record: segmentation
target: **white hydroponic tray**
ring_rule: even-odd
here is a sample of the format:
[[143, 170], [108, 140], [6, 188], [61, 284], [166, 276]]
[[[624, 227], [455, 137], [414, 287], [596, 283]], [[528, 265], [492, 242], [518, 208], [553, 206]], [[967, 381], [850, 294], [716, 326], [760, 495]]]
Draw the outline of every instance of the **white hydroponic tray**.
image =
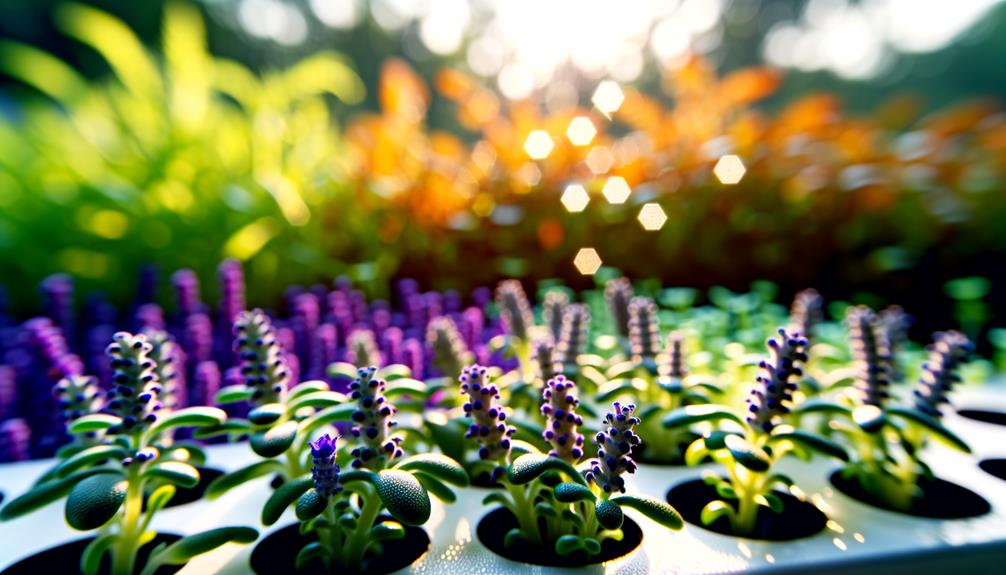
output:
[[[881, 510], [849, 498], [831, 487], [828, 477], [837, 464], [819, 458], [809, 463], [786, 461], [781, 465], [805, 493], [807, 498], [831, 518], [825, 530], [813, 537], [787, 542], [765, 542], [720, 535], [687, 523], [681, 531], [670, 532], [631, 510], [626, 510], [644, 531], [642, 545], [635, 552], [604, 564], [580, 569], [530, 567], [535, 574], [578, 572], [634, 575], [648, 573], [718, 573], [750, 570], [781, 573], [914, 572], [997, 572], [1006, 562], [1006, 482], [984, 472], [976, 465], [981, 459], [1006, 457], [1006, 427], [969, 420], [949, 413], [944, 422], [970, 444], [974, 453], [968, 456], [937, 445], [928, 448], [924, 458], [940, 477], [969, 488], [987, 499], [993, 510], [983, 517], [960, 520], [922, 519]], [[481, 545], [475, 533], [480, 518], [490, 510], [480, 505], [485, 489], [459, 489], [457, 504], [446, 506], [434, 500], [434, 511], [426, 527], [432, 542], [429, 552], [401, 573], [448, 575], [527, 573], [529, 566], [499, 557]], [[188, 534], [223, 525], [259, 526], [259, 512], [270, 491], [266, 477], [247, 484], [210, 503], [200, 502], [160, 511], [153, 524], [158, 531]], [[0, 570], [36, 552], [85, 536], [69, 528], [63, 518], [62, 502], [56, 502], [26, 517], [0, 525]], [[193, 560], [180, 573], [190, 575], [250, 573], [249, 559], [253, 546], [229, 545]], [[628, 482], [629, 491], [663, 499], [671, 486], [700, 476], [701, 469], [643, 466]], [[0, 466], [0, 487], [8, 499], [23, 492], [52, 461], [37, 461]], [[955, 402], [956, 406], [1006, 411], [1006, 385], [960, 391]], [[256, 459], [246, 444], [209, 447], [208, 467], [235, 469]], [[292, 509], [274, 526], [261, 532], [264, 536], [295, 521]]]

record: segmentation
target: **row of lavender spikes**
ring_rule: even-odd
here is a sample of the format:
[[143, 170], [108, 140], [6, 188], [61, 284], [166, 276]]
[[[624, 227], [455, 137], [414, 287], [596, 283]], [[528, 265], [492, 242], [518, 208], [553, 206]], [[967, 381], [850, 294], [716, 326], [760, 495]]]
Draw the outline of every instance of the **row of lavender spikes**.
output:
[[[8, 313], [0, 292], [0, 462], [51, 456], [66, 440], [58, 403], [51, 390], [62, 378], [87, 373], [97, 377], [101, 389], [109, 389], [112, 375], [103, 350], [116, 331], [164, 330], [177, 344], [178, 385], [178, 406], [210, 404], [220, 386], [241, 382], [232, 345], [232, 323], [246, 307], [244, 275], [240, 263], [229, 259], [218, 267], [219, 306], [213, 311], [201, 298], [199, 279], [192, 270], [180, 270], [170, 277], [175, 310], [169, 314], [157, 303], [158, 272], [152, 267], [142, 269], [134, 308], [123, 314], [97, 294], [87, 297], [78, 322], [73, 280], [64, 274], [52, 275], [40, 284], [44, 315], [19, 323]], [[332, 286], [290, 287], [284, 296], [282, 319], [271, 313], [286, 361], [293, 375], [292, 381], [327, 378], [326, 367], [333, 362], [406, 364], [417, 378], [456, 374], [439, 373], [436, 347], [445, 323], [449, 335], [461, 340], [447, 343], [468, 348], [468, 359], [485, 364], [504, 364], [500, 357], [491, 357], [485, 342], [502, 332], [502, 326], [485, 314], [493, 294], [489, 288], [475, 289], [466, 305], [458, 291], [421, 292], [416, 281], [407, 278], [397, 282], [394, 303], [378, 299], [368, 303], [362, 291], [356, 290], [347, 278], [337, 278]], [[334, 386], [343, 386], [349, 382], [329, 381]]]

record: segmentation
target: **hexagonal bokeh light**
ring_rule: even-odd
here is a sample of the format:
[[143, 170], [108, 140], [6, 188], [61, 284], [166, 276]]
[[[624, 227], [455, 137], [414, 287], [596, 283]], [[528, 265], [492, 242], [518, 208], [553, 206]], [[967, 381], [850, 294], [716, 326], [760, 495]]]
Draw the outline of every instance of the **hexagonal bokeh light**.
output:
[[588, 193], [582, 185], [578, 184], [570, 184], [564, 191], [560, 199], [566, 210], [572, 213], [582, 212], [586, 207], [590, 200]]
[[590, 150], [585, 159], [586, 164], [593, 174], [598, 175], [606, 173], [614, 166], [615, 159], [608, 147], [600, 146]]
[[617, 176], [613, 176], [608, 178], [602, 190], [602, 193], [610, 204], [621, 204], [625, 202], [631, 193], [631, 189], [623, 177]]
[[729, 185], [737, 184], [742, 179], [746, 172], [746, 168], [740, 158], [736, 155], [731, 154], [722, 156], [716, 164], [713, 171], [717, 178], [722, 184]]
[[641, 209], [638, 216], [638, 220], [644, 229], [648, 231], [659, 231], [664, 225], [668, 218], [662, 207], [656, 203], [647, 203]]
[[586, 146], [592, 141], [597, 132], [596, 128], [588, 117], [584, 116], [576, 116], [571, 120], [566, 132], [567, 137], [574, 146]]
[[533, 130], [527, 137], [524, 144], [524, 149], [530, 158], [536, 160], [541, 160], [547, 158], [554, 146], [553, 140], [545, 130]]
[[573, 263], [579, 272], [584, 275], [594, 275], [603, 263], [597, 251], [593, 248], [581, 248], [574, 258]]
[[615, 81], [607, 80], [600, 83], [594, 93], [591, 100], [598, 110], [606, 115], [610, 115], [619, 109], [624, 100], [624, 94], [619, 86]]

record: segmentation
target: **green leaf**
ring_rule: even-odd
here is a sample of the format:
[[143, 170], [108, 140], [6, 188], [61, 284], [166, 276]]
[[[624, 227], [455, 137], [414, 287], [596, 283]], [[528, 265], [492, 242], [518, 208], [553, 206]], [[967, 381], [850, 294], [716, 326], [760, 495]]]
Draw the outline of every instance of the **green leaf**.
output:
[[302, 496], [305, 492], [314, 487], [314, 480], [309, 476], [303, 476], [303, 477], [288, 481], [275, 490], [266, 502], [263, 508], [261, 518], [263, 524], [268, 526], [273, 524], [278, 521], [283, 512]]
[[755, 504], [767, 507], [777, 514], [782, 512], [783, 508], [783, 500], [773, 493], [758, 494], [754, 498]]
[[734, 432], [721, 431], [717, 430], [706, 434], [703, 438], [703, 442], [706, 448], [711, 451], [726, 449], [726, 439], [728, 436], [735, 435], [740, 436], [741, 434]]
[[558, 516], [555, 508], [548, 503], [543, 501], [540, 501], [534, 505], [534, 514], [538, 517], [553, 518]]
[[234, 403], [249, 401], [254, 391], [243, 384], [237, 384], [224, 387], [218, 391], [214, 398], [214, 403], [218, 405], [224, 405]]
[[60, 463], [46, 474], [48, 477], [62, 478], [80, 469], [94, 465], [110, 459], [115, 460], [122, 460], [130, 454], [127, 451], [118, 445], [96, 445], [79, 452]]
[[61, 479], [45, 482], [32, 487], [29, 491], [8, 502], [0, 511], [0, 521], [8, 521], [29, 513], [64, 497], [75, 486], [84, 479], [96, 475], [111, 475], [121, 479], [122, 474], [120, 469], [112, 467], [97, 467], [84, 469]]
[[102, 559], [106, 552], [119, 538], [119, 534], [104, 534], [92, 540], [87, 546], [81, 556], [80, 561], [80, 568], [82, 575], [97, 575]]
[[575, 535], [563, 535], [556, 540], [555, 547], [555, 551], [558, 555], [563, 556], [571, 554], [581, 550], [585, 550], [584, 544], [581, 538]]
[[510, 548], [519, 541], [527, 541], [520, 529], [515, 527], [508, 531], [504, 537], [504, 548]]
[[89, 414], [76, 419], [69, 425], [68, 429], [69, 433], [74, 434], [93, 432], [107, 429], [121, 423], [122, 419], [119, 417], [107, 414]]
[[161, 461], [150, 467], [144, 472], [144, 476], [148, 478], [164, 480], [180, 487], [187, 488], [194, 488], [199, 482], [200, 477], [197, 469], [189, 464], [177, 461]]
[[873, 405], [863, 405], [854, 409], [851, 414], [853, 420], [860, 428], [869, 433], [875, 433], [881, 430], [886, 422], [886, 417], [884, 412], [880, 407]]
[[561, 502], [568, 503], [583, 501], [589, 501], [593, 502], [597, 499], [589, 487], [583, 485], [578, 483], [565, 482], [555, 486], [554, 493], [556, 499]]
[[357, 408], [354, 402], [345, 404], [337, 405], [323, 409], [303, 420], [300, 424], [301, 433], [309, 435], [317, 429], [336, 422], [345, 421], [350, 421], [353, 413]]
[[584, 548], [588, 555], [593, 556], [598, 555], [601, 551], [601, 546], [600, 542], [595, 539], [591, 537], [584, 537], [583, 540]]
[[176, 460], [185, 462], [198, 467], [204, 465], [207, 459], [207, 455], [205, 449], [201, 446], [192, 442], [184, 441], [176, 441], [171, 447], [161, 452], [171, 458]]
[[389, 382], [404, 378], [412, 378], [412, 371], [408, 366], [401, 364], [390, 364], [378, 370], [378, 377]]
[[301, 521], [307, 521], [321, 515], [325, 510], [328, 504], [328, 498], [318, 494], [316, 490], [312, 488], [301, 495], [297, 501], [295, 508], [297, 518]]
[[600, 403], [611, 401], [621, 395], [634, 395], [646, 389], [646, 382], [638, 377], [633, 379], [617, 379], [609, 381], [599, 389], [595, 400]]
[[608, 500], [603, 500], [598, 502], [595, 508], [595, 514], [598, 521], [601, 526], [608, 530], [620, 529], [624, 521], [624, 515], [620, 506]]
[[320, 391], [304, 395], [288, 402], [288, 411], [292, 414], [302, 409], [307, 408], [321, 409], [337, 405], [345, 404], [349, 401], [346, 395], [333, 391]]
[[677, 530], [681, 528], [683, 524], [682, 518], [675, 509], [665, 502], [643, 496], [632, 496], [626, 495], [613, 498], [611, 502], [620, 506], [633, 508], [657, 523], [670, 529]]
[[295, 559], [295, 569], [299, 571], [304, 569], [309, 563], [315, 560], [323, 560], [327, 553], [326, 548], [319, 542], [315, 541], [307, 544], [299, 551]]
[[149, 428], [144, 437], [154, 438], [171, 428], [184, 427], [202, 427], [220, 425], [227, 421], [227, 415], [223, 410], [213, 407], [190, 407], [170, 412], [163, 416], [159, 415], [156, 423]]
[[421, 525], [428, 520], [431, 512], [431, 504], [427, 490], [419, 481], [408, 472], [397, 469], [384, 470], [377, 474], [376, 485], [379, 496], [392, 517], [408, 525]]
[[72, 528], [83, 531], [95, 529], [105, 524], [115, 516], [125, 499], [127, 490], [127, 483], [121, 476], [109, 474], [102, 474], [89, 477], [74, 485], [67, 498], [65, 509], [65, 517], [67, 522]]
[[730, 435], [725, 438], [725, 444], [736, 462], [753, 471], [758, 472], [763, 472], [768, 470], [771, 465], [771, 458], [763, 449], [751, 443], [741, 436], [735, 435]]
[[886, 411], [890, 415], [903, 418], [919, 425], [931, 432], [940, 440], [950, 446], [966, 453], [971, 453], [970, 447], [959, 437], [943, 425], [940, 421], [925, 413], [912, 409], [900, 407], [891, 407]]
[[242, 435], [251, 433], [252, 429], [250, 422], [240, 419], [230, 419], [222, 424], [209, 426], [195, 429], [192, 433], [193, 438], [202, 439], [216, 437], [221, 435], [238, 434]]
[[438, 479], [421, 471], [416, 471], [414, 475], [430, 493], [445, 503], [454, 503], [456, 500], [456, 495], [450, 488]]
[[293, 400], [304, 395], [320, 391], [327, 391], [330, 389], [327, 382], [320, 380], [312, 380], [299, 383], [291, 389], [287, 397], [287, 401], [288, 403]]
[[704, 438], [699, 438], [692, 442], [686, 450], [684, 456], [685, 463], [689, 466], [694, 466], [698, 465], [708, 456], [709, 452], [705, 443]]
[[146, 515], [152, 515], [165, 507], [175, 495], [176, 491], [176, 487], [170, 484], [166, 484], [160, 486], [151, 493], [147, 501], [147, 507], [145, 511]]
[[794, 485], [795, 481], [788, 476], [780, 473], [776, 473], [771, 475], [765, 483], [765, 487], [770, 487], [775, 484], [780, 484], [784, 485], [788, 487]]
[[246, 482], [265, 475], [281, 472], [284, 466], [276, 460], [265, 460], [225, 474], [212, 481], [205, 491], [207, 498], [212, 499], [218, 497], [224, 493]]
[[250, 436], [249, 443], [253, 451], [260, 456], [268, 458], [273, 458], [285, 453], [287, 449], [291, 446], [297, 435], [299, 424], [294, 421], [287, 421], [270, 429], [263, 433], [255, 433]]
[[406, 534], [404, 527], [399, 523], [395, 521], [384, 521], [371, 528], [369, 533], [372, 540], [379, 541], [392, 540], [396, 540], [404, 538]]
[[258, 537], [258, 530], [247, 527], [223, 527], [210, 530], [193, 535], [187, 536], [169, 546], [156, 556], [156, 561], [162, 564], [173, 565], [183, 565], [194, 557], [208, 552], [230, 542], [245, 544], [253, 543]]
[[706, 404], [704, 405], [693, 405], [680, 408], [672, 412], [662, 421], [662, 425], [667, 428], [680, 428], [687, 427], [700, 422], [726, 420], [732, 421], [739, 424], [743, 423], [740, 417], [725, 407], [713, 404]]
[[409, 470], [419, 470], [440, 480], [458, 486], [464, 487], [469, 485], [469, 477], [464, 468], [454, 460], [442, 454], [428, 453], [411, 456], [404, 459], [395, 466], [396, 469]]
[[425, 397], [428, 392], [428, 387], [424, 382], [410, 378], [400, 378], [388, 383], [388, 385], [385, 391], [385, 396], [390, 397], [396, 397], [402, 395], [411, 395], [419, 397]]
[[466, 446], [465, 433], [465, 429], [460, 420], [448, 420], [444, 423], [437, 423], [427, 419], [425, 422], [426, 427], [433, 441], [445, 455], [457, 461], [463, 459]]
[[849, 408], [833, 402], [819, 399], [811, 399], [800, 404], [792, 410], [792, 414], [797, 416], [812, 413], [822, 413], [832, 415], [852, 416]]
[[722, 516], [732, 517], [736, 514], [734, 508], [724, 501], [715, 500], [708, 503], [702, 510], [700, 515], [700, 519], [703, 525], [709, 525], [713, 523]]
[[558, 471], [564, 473], [574, 482], [587, 485], [581, 474], [569, 463], [559, 458], [541, 454], [529, 453], [520, 456], [513, 461], [507, 470], [508, 479], [511, 483], [519, 485], [528, 483], [548, 471]]
[[358, 376], [358, 371], [357, 367], [349, 363], [343, 362], [333, 362], [335, 363], [329, 364], [326, 370], [330, 380], [339, 377], [349, 379], [356, 379]]
[[768, 438], [767, 443], [772, 444], [782, 441], [790, 441], [826, 455], [845, 461], [849, 460], [848, 454], [843, 447], [825, 438], [821, 437], [803, 431], [795, 430], [787, 432], [772, 435]]
[[494, 492], [485, 496], [482, 500], [482, 506], [488, 506], [494, 503], [506, 507], [511, 503], [503, 493]]
[[269, 403], [255, 407], [249, 412], [247, 418], [253, 425], [259, 426], [270, 425], [276, 422], [286, 414], [286, 406], [280, 403]]

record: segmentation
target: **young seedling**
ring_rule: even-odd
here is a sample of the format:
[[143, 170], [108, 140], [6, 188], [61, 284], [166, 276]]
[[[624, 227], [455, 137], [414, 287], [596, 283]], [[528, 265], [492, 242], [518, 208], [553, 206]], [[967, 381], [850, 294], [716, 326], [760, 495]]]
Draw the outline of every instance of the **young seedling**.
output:
[[766, 341], [771, 357], [759, 363], [760, 373], [750, 393], [747, 414], [743, 417], [726, 407], [717, 405], [688, 406], [671, 413], [663, 422], [667, 428], [682, 428], [702, 422], [725, 423], [724, 429], [717, 429], [694, 441], [687, 449], [685, 459], [690, 466], [710, 457], [728, 471], [725, 478], [711, 472], [702, 478], [714, 487], [721, 498], [708, 503], [701, 512], [701, 523], [708, 525], [723, 517], [728, 518], [734, 535], [749, 536], [753, 534], [760, 509], [764, 507], [775, 513], [782, 513], [784, 501], [772, 492], [776, 485], [792, 485], [792, 480], [785, 475], [772, 472], [772, 466], [789, 452], [808, 459], [813, 450], [846, 461], [849, 457], [840, 446], [826, 439], [794, 428], [786, 422], [801, 373], [800, 364], [806, 360], [805, 349], [807, 341], [799, 335], [780, 328], [777, 336]]
[[[273, 525], [294, 501], [302, 533], [316, 532], [318, 540], [307, 544], [296, 556], [297, 569], [319, 559], [328, 569], [358, 572], [365, 570], [367, 561], [381, 553], [385, 542], [405, 537], [404, 525], [420, 526], [428, 520], [431, 512], [430, 493], [445, 502], [452, 502], [457, 498], [448, 485], [468, 486], [468, 476], [463, 467], [452, 459], [440, 454], [423, 454], [406, 457], [401, 447], [401, 436], [394, 434], [396, 409], [385, 396], [386, 382], [374, 377], [375, 367], [359, 369], [358, 378], [350, 385], [353, 402], [350, 470], [342, 471], [337, 461], [336, 439], [326, 433], [310, 443], [311, 472], [288, 482], [275, 491], [263, 509], [262, 520], [265, 525]], [[392, 521], [381, 519], [384, 512], [391, 515]]]
[[461, 391], [470, 398], [464, 409], [473, 420], [467, 437], [479, 444], [479, 456], [506, 490], [485, 496], [483, 504], [500, 504], [513, 514], [518, 525], [505, 535], [504, 545], [509, 548], [521, 541], [545, 552], [565, 556], [581, 552], [589, 558], [600, 554], [603, 540], [622, 539], [623, 507], [634, 508], [662, 525], [674, 529], [681, 528], [681, 518], [667, 503], [639, 496], [625, 495], [623, 474], [635, 472], [636, 467], [629, 454], [640, 441], [633, 429], [639, 420], [633, 416], [634, 407], [614, 403], [614, 412], [605, 416], [607, 427], [596, 435], [597, 459], [584, 461], [584, 440], [578, 429], [583, 419], [575, 412], [579, 404], [574, 383], [561, 374], [549, 380], [543, 390], [541, 411], [549, 421], [543, 436], [553, 448], [547, 455], [526, 442], [511, 440], [515, 429], [507, 424], [507, 411], [497, 404], [500, 396], [495, 386], [488, 382], [485, 368], [475, 365], [468, 368], [461, 378]]
[[[47, 474], [48, 478], [6, 505], [0, 512], [0, 520], [11, 520], [66, 496], [65, 517], [70, 527], [83, 531], [101, 530], [81, 555], [80, 570], [87, 575], [97, 573], [103, 557], [110, 554], [112, 575], [134, 575], [138, 550], [157, 536], [150, 528], [153, 516], [170, 501], [178, 487], [191, 488], [199, 482], [199, 471], [184, 460], [180, 449], [169, 449], [160, 442], [174, 428], [220, 425], [227, 418], [223, 410], [207, 407], [192, 407], [168, 413], [162, 410], [159, 395], [162, 389], [157, 378], [157, 364], [149, 357], [153, 347], [145, 336], [119, 332], [107, 349], [113, 371], [113, 388], [107, 392], [106, 413], [91, 413], [75, 418], [68, 430], [75, 434], [94, 434], [96, 444], [77, 452], [62, 461]], [[152, 550], [140, 575], [152, 575], [161, 565], [182, 565], [193, 557], [231, 541], [249, 543], [258, 538], [257, 530], [243, 527], [226, 527], [188, 536], [170, 545], [162, 543]], [[148, 494], [148, 485], [160, 485]]]

